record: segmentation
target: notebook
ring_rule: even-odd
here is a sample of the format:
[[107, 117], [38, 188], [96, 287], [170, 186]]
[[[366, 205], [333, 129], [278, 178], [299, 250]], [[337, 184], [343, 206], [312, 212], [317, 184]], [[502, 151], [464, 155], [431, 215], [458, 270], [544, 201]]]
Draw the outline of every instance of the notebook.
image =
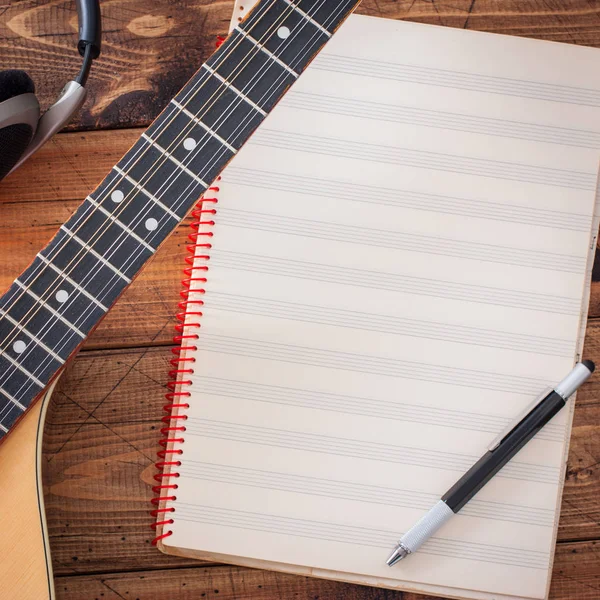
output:
[[157, 545], [166, 553], [456, 598], [547, 598], [549, 588], [574, 400], [469, 503], [415, 554], [391, 569], [384, 562], [399, 537], [424, 514], [520, 411], [567, 372], [581, 354], [598, 220], [597, 181], [600, 141], [600, 52], [590, 48], [352, 15], [229, 166], [195, 214], [197, 234], [182, 307], [187, 309], [170, 401], [173, 415], [159, 466], [174, 489], [161, 492]]

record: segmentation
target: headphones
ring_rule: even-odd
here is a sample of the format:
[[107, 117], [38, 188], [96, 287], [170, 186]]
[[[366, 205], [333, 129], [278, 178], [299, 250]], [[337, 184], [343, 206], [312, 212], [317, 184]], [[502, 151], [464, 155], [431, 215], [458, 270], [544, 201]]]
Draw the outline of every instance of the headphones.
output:
[[83, 104], [86, 94], [85, 86], [93, 60], [101, 54], [101, 21], [99, 0], [76, 0], [79, 28], [78, 52], [83, 58], [82, 67], [77, 77], [65, 85], [57, 101], [40, 117], [40, 107], [36, 97], [34, 83], [23, 70], [9, 70], [0, 72], [0, 180], [17, 168], [70, 120], [72, 116]]

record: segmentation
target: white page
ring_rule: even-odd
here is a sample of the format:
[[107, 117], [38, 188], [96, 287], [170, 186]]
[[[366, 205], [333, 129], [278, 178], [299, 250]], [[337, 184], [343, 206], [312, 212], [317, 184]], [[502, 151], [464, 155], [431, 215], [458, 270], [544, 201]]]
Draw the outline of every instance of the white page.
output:
[[565, 410], [496, 477], [467, 507], [416, 554], [392, 570], [384, 562], [400, 534], [411, 526], [485, 449], [517, 412], [572, 366], [579, 338], [600, 142], [600, 54], [591, 49], [355, 16], [351, 17], [223, 174], [200, 334], [172, 536], [165, 541], [169, 546], [290, 564], [412, 584], [507, 595], [542, 599], [548, 584], [571, 413]]

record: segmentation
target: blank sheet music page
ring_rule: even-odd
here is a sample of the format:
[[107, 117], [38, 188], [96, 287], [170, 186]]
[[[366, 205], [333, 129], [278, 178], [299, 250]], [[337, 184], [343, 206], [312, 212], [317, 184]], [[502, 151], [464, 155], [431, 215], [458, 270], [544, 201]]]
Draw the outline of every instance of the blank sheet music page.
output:
[[352, 16], [227, 169], [221, 182], [194, 374], [172, 531], [164, 546], [298, 565], [342, 578], [431, 590], [444, 586], [451, 595], [545, 597], [550, 574], [572, 409], [563, 411], [453, 519], [414, 555], [390, 570], [384, 562], [397, 541], [473, 463], [520, 410], [569, 371], [580, 348], [580, 330], [600, 149], [600, 54], [594, 49], [365, 17]]

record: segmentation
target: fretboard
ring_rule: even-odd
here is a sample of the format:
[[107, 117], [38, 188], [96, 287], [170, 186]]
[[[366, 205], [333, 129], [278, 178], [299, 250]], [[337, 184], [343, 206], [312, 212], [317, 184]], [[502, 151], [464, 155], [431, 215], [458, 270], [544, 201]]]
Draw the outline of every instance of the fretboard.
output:
[[0, 440], [74, 353], [128, 285], [280, 99], [360, 0], [262, 0], [188, 83], [66, 223], [0, 300]]

